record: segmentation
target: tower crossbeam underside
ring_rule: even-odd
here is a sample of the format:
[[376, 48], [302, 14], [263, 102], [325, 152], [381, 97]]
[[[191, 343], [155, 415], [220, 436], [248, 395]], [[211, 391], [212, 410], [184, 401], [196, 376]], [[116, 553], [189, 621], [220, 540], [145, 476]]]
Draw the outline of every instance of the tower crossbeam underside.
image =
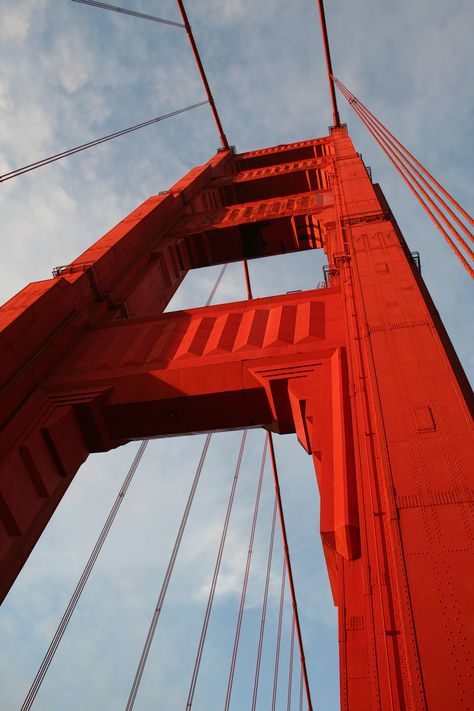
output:
[[[339, 610], [341, 707], [348, 710], [469, 708], [472, 703], [472, 592], [466, 571], [472, 566], [473, 528], [472, 427], [470, 389], [419, 273], [378, 185], [373, 185], [344, 128], [336, 128], [328, 137], [237, 155], [231, 150], [221, 150], [205, 165], [194, 169], [167, 192], [151, 198], [69, 265], [59, 268], [54, 279], [29, 285], [0, 310], [0, 341], [4, 356], [0, 480], [0, 548], [1, 592], [4, 597], [83, 460], [93, 451], [104, 451], [138, 438], [257, 426], [283, 434], [294, 432], [314, 462], [321, 499], [321, 533], [334, 600]], [[161, 313], [189, 269], [316, 248], [324, 248], [328, 258], [329, 288], [165, 314]]]

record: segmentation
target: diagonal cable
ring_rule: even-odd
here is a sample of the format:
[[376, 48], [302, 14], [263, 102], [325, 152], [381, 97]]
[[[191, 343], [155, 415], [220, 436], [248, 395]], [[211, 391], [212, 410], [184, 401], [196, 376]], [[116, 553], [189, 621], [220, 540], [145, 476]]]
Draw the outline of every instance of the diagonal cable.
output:
[[[378, 136], [388, 151], [384, 151], [394, 165], [394, 161], [405, 171], [438, 215], [461, 245], [474, 260], [474, 252], [461, 236], [415, 177], [413, 171], [418, 176], [428, 189], [433, 197], [439, 201], [443, 207], [471, 240], [474, 241], [474, 236], [462, 222], [411, 162], [406, 157], [391, 138], [387, 134], [384, 126], [338, 81], [338, 87], [376, 140]], [[406, 176], [404, 181], [408, 182]]]
[[254, 680], [252, 704], [252, 711], [255, 711], [257, 702], [262, 652], [265, 628], [269, 586], [272, 565], [275, 530], [277, 508], [276, 499], [275, 501], [273, 511], [270, 537], [266, 573], [264, 592], [261, 616], [259, 637]]
[[283, 565], [281, 579], [280, 600], [277, 633], [276, 648], [275, 654], [274, 675], [272, 699], [272, 711], [276, 711], [277, 694], [278, 686], [279, 669], [282, 626], [284, 604], [286, 576], [286, 566], [285, 559], [283, 559]]
[[109, 10], [118, 13], [152, 21], [159, 23], [181, 28], [185, 28], [184, 24], [169, 20], [159, 17], [131, 10], [95, 0], [71, 0], [75, 2], [95, 7], [100, 9]]
[[228, 711], [230, 705], [237, 657], [240, 638], [241, 627], [245, 604], [247, 590], [254, 543], [255, 534], [260, 502], [263, 479], [265, 468], [268, 441], [265, 437], [263, 450], [255, 504], [248, 549], [247, 559], [242, 589], [234, 641], [225, 702], [224, 711]]
[[189, 515], [201, 474], [212, 435], [212, 433], [208, 433], [206, 437], [204, 445], [191, 488], [170, 558], [152, 618], [139, 662], [126, 706], [126, 711], [131, 711], [134, 705], [150, 650], [169, 584], [186, 526]]
[[31, 708], [58, 647], [91, 573], [97, 559], [135, 473], [141, 460], [149, 440], [145, 440], [141, 443], [108, 516], [69, 602], [37, 673], [28, 693], [21, 707], [21, 711], [27, 711]]
[[[122, 484], [104, 525], [63, 615], [22, 706], [20, 711], [29, 711], [32, 706], [59, 645], [77, 605], [113, 523], [142, 458], [144, 452], [150, 440], [142, 440], [136, 455]], [[227, 267], [226, 263], [221, 269], [206, 302], [206, 306], [210, 305]], [[210, 433], [205, 442], [201, 459], [203, 460], [212, 435]]]
[[0, 176], [0, 182], [4, 182], [13, 178], [49, 164], [69, 156], [96, 146], [121, 136], [162, 121], [204, 105], [209, 102], [206, 100], [188, 106], [135, 125], [115, 132], [102, 137], [61, 152], [27, 165], [4, 174]]
[[[430, 190], [432, 196], [446, 206], [446, 204], [438, 194], [422, 177], [417, 169], [413, 166], [392, 141], [375, 122], [376, 120], [365, 107], [361, 108], [360, 102], [355, 98], [343, 84], [336, 79], [336, 84], [355, 112], [359, 117], [417, 199], [472, 278], [474, 278], [474, 272], [465, 255], [453, 241], [433, 211], [438, 215], [470, 257], [474, 260], [474, 252], [460, 235], [413, 174], [412, 170], [416, 172]], [[463, 230], [472, 238], [471, 234], [463, 225]], [[448, 208], [449, 213], [453, 212]]]
[[342, 94], [344, 89], [351, 99], [355, 100], [359, 106], [365, 110], [385, 133], [403, 152], [406, 156], [408, 160], [418, 167], [421, 171], [451, 203], [463, 216], [471, 225], [474, 225], [474, 220], [470, 214], [464, 209], [436, 179], [415, 157], [389, 130], [362, 102], [358, 99], [335, 77], [333, 78]]
[[186, 706], [186, 711], [191, 709], [198, 678], [202, 656], [208, 628], [215, 592], [219, 575], [222, 558], [226, 540], [229, 523], [232, 511], [234, 498], [240, 472], [247, 434], [247, 429], [242, 432], [242, 438], [229, 498], [224, 524], [222, 532], [216, 561], [203, 623], [194, 666], [190, 684]]
[[295, 626], [295, 621], [293, 616], [292, 618], [291, 633], [290, 652], [288, 682], [287, 710], [287, 711], [291, 711], [292, 693], [293, 671], [294, 648]]

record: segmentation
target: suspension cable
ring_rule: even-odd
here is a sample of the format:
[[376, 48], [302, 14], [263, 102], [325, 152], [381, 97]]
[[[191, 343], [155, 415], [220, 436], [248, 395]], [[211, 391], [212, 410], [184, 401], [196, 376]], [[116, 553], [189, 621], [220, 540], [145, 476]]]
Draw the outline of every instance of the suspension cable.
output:
[[[134, 705], [155, 633], [177, 557], [184, 534], [197, 487], [199, 482], [210, 442], [213, 434], [209, 432], [206, 437], [182, 518], [168, 564], [155, 608], [153, 614], [130, 692], [125, 711], [131, 711]], [[213, 299], [228, 265], [224, 264], [220, 270], [216, 280], [204, 306], [209, 306]]]
[[297, 605], [295, 589], [288, 543], [285, 521], [280, 490], [278, 473], [272, 435], [270, 431], [268, 434], [270, 458], [274, 480], [276, 499], [280, 521], [284, 552], [292, 603], [301, 663], [303, 673], [306, 696], [309, 711], [313, 709], [312, 704], [304, 651], [301, 629]]
[[300, 678], [299, 699], [299, 711], [303, 711], [303, 672], [301, 667], [300, 674]]
[[340, 121], [334, 84], [332, 66], [326, 22], [325, 13], [323, 0], [318, 0], [318, 5], [320, 20], [323, 41], [327, 70], [327, 74], [330, 90], [333, 118], [334, 127], [340, 127]]
[[[474, 241], [474, 236], [471, 232], [445, 201], [417, 168], [416, 164], [420, 165], [416, 159], [408, 157], [409, 153], [405, 150], [405, 153], [402, 145], [366, 107], [347, 91], [347, 95], [344, 94], [350, 103], [354, 103], [373, 127], [393, 149], [400, 159], [403, 164], [409, 166], [431, 193], [434, 196], [471, 241]], [[459, 207], [468, 222], [474, 223], [468, 214]], [[430, 175], [426, 170], [426, 174]]]
[[171, 26], [183, 28], [184, 30], [184, 24], [154, 16], [138, 12], [117, 6], [95, 0], [71, 0], [74, 2], [83, 4], [107, 10], [114, 11], [114, 12], [139, 18], [144, 19]]
[[272, 563], [277, 509], [277, 504], [275, 499], [273, 511], [270, 537], [264, 592], [261, 616], [259, 637], [254, 682], [252, 704], [252, 711], [255, 711], [256, 707], [259, 683], [262, 652], [266, 618], [266, 613], [268, 601], [268, 594]]
[[350, 95], [351, 99], [355, 99], [358, 105], [368, 113], [380, 127], [398, 146], [406, 155], [428, 178], [442, 193], [451, 203], [464, 217], [471, 225], [474, 225], [474, 219], [451, 195], [421, 163], [416, 158], [389, 130], [385, 125], [380, 122], [370, 110], [359, 100], [335, 77], [333, 78], [341, 92], [343, 89]]
[[31, 708], [53, 658], [79, 600], [115, 518], [148, 444], [148, 440], [143, 440], [140, 445], [99, 536], [91, 554], [77, 584], [72, 596], [63, 615], [28, 693], [21, 707], [21, 711], [27, 711]]
[[[142, 440], [136, 455], [124, 480], [90, 556], [63, 615], [22, 706], [20, 711], [29, 711], [35, 699], [75, 609], [116, 516], [148, 444], [149, 440]], [[210, 293], [206, 302], [206, 306], [210, 305], [228, 265], [224, 264]], [[206, 439], [201, 457], [202, 465], [212, 435], [210, 433]]]
[[237, 657], [240, 638], [242, 620], [244, 611], [247, 590], [256, 528], [258, 516], [264, 472], [265, 468], [268, 441], [265, 437], [255, 503], [248, 549], [247, 559], [242, 588], [238, 616], [236, 624], [236, 628], [232, 655], [227, 688], [224, 711], [228, 711], [230, 705]]
[[49, 164], [74, 154], [88, 149], [145, 127], [162, 121], [204, 105], [208, 103], [207, 99], [206, 101], [199, 102], [152, 119], [121, 130], [56, 154], [27, 165], [4, 174], [0, 176], [0, 182], [4, 182], [13, 178]]
[[247, 434], [247, 430], [243, 430], [241, 443], [232, 484], [223, 528], [212, 580], [200, 638], [190, 685], [186, 707], [187, 711], [191, 709], [197, 682], [205, 642], [216, 588], [219, 575], [221, 562], [226, 540], [229, 522], [231, 516], [234, 498], [240, 471], [241, 465]]
[[204, 445], [196, 471], [175, 542], [172, 551], [158, 598], [138, 665], [132, 685], [126, 707], [126, 711], [131, 711], [133, 708], [154, 636], [176, 560], [185, 530], [189, 515], [203, 467], [209, 445], [212, 437], [212, 433], [208, 433], [206, 437]]
[[177, 2], [192, 49], [193, 53], [208, 99], [209, 104], [211, 108], [215, 122], [217, 126], [221, 143], [224, 149], [229, 149], [229, 144], [223, 129], [214, 99], [201, 59], [188, 18], [183, 2], [183, 0], [177, 0]]
[[[382, 141], [390, 154], [384, 151], [393, 164], [397, 163], [410, 177], [458, 241], [474, 260], [474, 252], [460, 235], [413, 175], [412, 170], [426, 186], [434, 198], [438, 200], [469, 238], [474, 242], [474, 236], [455, 214], [447, 204], [397, 146], [395, 142], [385, 132], [385, 128], [346, 88], [338, 81], [338, 87], [363, 122], [380, 145]], [[404, 180], [409, 184], [409, 180], [405, 176]]]
[[293, 672], [294, 645], [295, 629], [295, 625], [294, 616], [292, 616], [291, 632], [290, 653], [289, 665], [288, 682], [287, 711], [291, 711], [292, 692]]
[[[272, 435], [271, 432], [267, 432], [276, 499], [276, 504], [278, 509], [286, 566], [294, 616], [301, 664], [308, 707], [308, 711], [313, 711], [312, 703], [305, 658], [303, 642], [298, 611], [290, 557], [283, 509], [279, 484], [279, 480]], [[253, 298], [247, 260], [242, 261], [244, 271], [248, 300]], [[254, 693], [254, 703], [256, 703], [256, 696]]]
[[285, 592], [286, 574], [286, 567], [285, 560], [283, 557], [283, 565], [281, 579], [280, 601], [279, 610], [277, 636], [275, 656], [274, 675], [272, 699], [272, 711], [276, 710], [277, 693], [279, 670], [280, 652], [282, 627], [283, 613]]
[[[474, 253], [440, 209], [433, 201], [412, 173], [410, 168], [419, 173], [408, 160], [387, 136], [382, 131], [374, 121], [360, 106], [360, 102], [336, 79], [336, 84], [340, 90], [393, 165], [427, 213], [472, 278], [474, 278], [474, 271], [464, 255], [453, 241], [423, 198], [420, 194], [421, 193], [447, 226], [458, 241], [467, 252], [473, 260]], [[422, 178], [434, 197], [440, 201], [452, 213], [450, 209], [431, 186]], [[471, 234], [463, 225], [463, 229], [472, 238]]]
[[[434, 217], [424, 201], [420, 199], [419, 192], [423, 195], [428, 202], [451, 232], [455, 238], [466, 251], [469, 255], [471, 259], [474, 259], [474, 252], [457, 231], [452, 224], [415, 177], [412, 170], [419, 175], [423, 183], [427, 185], [432, 195], [435, 195], [440, 202], [461, 226], [463, 230], [471, 240], [474, 240], [473, 235], [463, 223], [457, 218], [449, 207], [435, 192], [427, 182], [421, 175], [417, 169], [407, 162], [400, 150], [395, 147], [392, 141], [385, 136], [376, 125], [373, 120], [365, 116], [360, 108], [356, 108], [356, 112], [387, 155], [394, 166], [398, 165], [401, 171], [405, 172], [404, 179], [405, 181], [429, 214]], [[440, 230], [442, 228], [436, 219], [435, 223]], [[417, 186], [419, 193], [413, 188], [413, 183]]]

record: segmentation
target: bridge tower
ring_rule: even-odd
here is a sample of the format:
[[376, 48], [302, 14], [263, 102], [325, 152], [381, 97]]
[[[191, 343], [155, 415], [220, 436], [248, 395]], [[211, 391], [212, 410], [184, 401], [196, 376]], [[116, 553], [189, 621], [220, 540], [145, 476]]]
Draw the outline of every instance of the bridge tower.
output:
[[[206, 165], [195, 168], [167, 192], [149, 199], [73, 262], [56, 270], [52, 279], [29, 285], [0, 310], [1, 380], [0, 547], [1, 595], [3, 599], [82, 462], [90, 452], [106, 451], [133, 439], [259, 426], [280, 434], [294, 433], [313, 460], [321, 499], [321, 534], [333, 596], [339, 612], [341, 707], [350, 711], [396, 709], [441, 711], [473, 708], [472, 623], [472, 524], [473, 492], [471, 391], [420, 274], [379, 186], [374, 185], [344, 126], [333, 128], [327, 137], [240, 154], [222, 148]], [[193, 268], [322, 247], [328, 260], [324, 287], [310, 291], [162, 314], [187, 271]]]

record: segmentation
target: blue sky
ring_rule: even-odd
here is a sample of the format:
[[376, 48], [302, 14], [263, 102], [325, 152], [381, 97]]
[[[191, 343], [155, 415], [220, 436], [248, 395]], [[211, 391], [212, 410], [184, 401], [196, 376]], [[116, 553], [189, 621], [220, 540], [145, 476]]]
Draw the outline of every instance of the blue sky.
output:
[[[2, 0], [0, 4], [0, 174], [68, 147], [201, 100], [203, 94], [184, 31], [60, 0]], [[473, 204], [472, 69], [474, 58], [471, 32], [474, 10], [471, 0], [434, 1], [342, 0], [326, 3], [335, 74], [403, 141], [468, 209]], [[202, 443], [202, 436], [152, 442], [34, 707], [45, 711], [123, 708]], [[219, 145], [208, 107], [204, 107], [1, 185], [2, 251], [0, 301], [6, 300], [28, 282], [48, 277], [53, 266], [66, 264], [147, 197], [169, 187], [190, 168], [207, 160]], [[331, 117], [315, 2], [306, 0], [188, 0], [187, 8], [229, 140], [240, 151], [325, 135]], [[0, 709], [18, 709], [138, 445], [133, 444], [107, 455], [94, 455], [81, 470], [1, 610]], [[229, 433], [215, 436], [135, 708], [183, 709], [240, 435]], [[318, 499], [311, 462], [291, 436], [276, 441], [315, 706], [330, 711], [338, 707], [336, 623], [318, 540]], [[473, 300], [469, 280], [442, 239], [341, 97], [340, 112], [358, 149], [381, 184], [411, 249], [421, 251], [422, 272], [468, 375], [474, 371], [472, 345]], [[226, 554], [193, 709], [222, 710], [229, 653], [246, 554], [247, 540], [263, 433], [251, 432]], [[248, 709], [272, 497], [268, 470], [236, 678], [235, 709]], [[256, 297], [312, 287], [320, 280], [324, 255], [318, 253], [252, 262], [251, 271]], [[281, 569], [281, 545], [276, 547], [260, 708], [268, 709], [273, 671], [273, 645]], [[203, 305], [218, 271], [212, 268], [191, 274], [171, 308]], [[216, 303], [244, 297], [240, 265], [232, 265], [216, 296]], [[126, 7], [179, 20], [174, 0], [127, 0]], [[290, 616], [287, 606], [281, 663], [281, 708], [286, 697]]]

